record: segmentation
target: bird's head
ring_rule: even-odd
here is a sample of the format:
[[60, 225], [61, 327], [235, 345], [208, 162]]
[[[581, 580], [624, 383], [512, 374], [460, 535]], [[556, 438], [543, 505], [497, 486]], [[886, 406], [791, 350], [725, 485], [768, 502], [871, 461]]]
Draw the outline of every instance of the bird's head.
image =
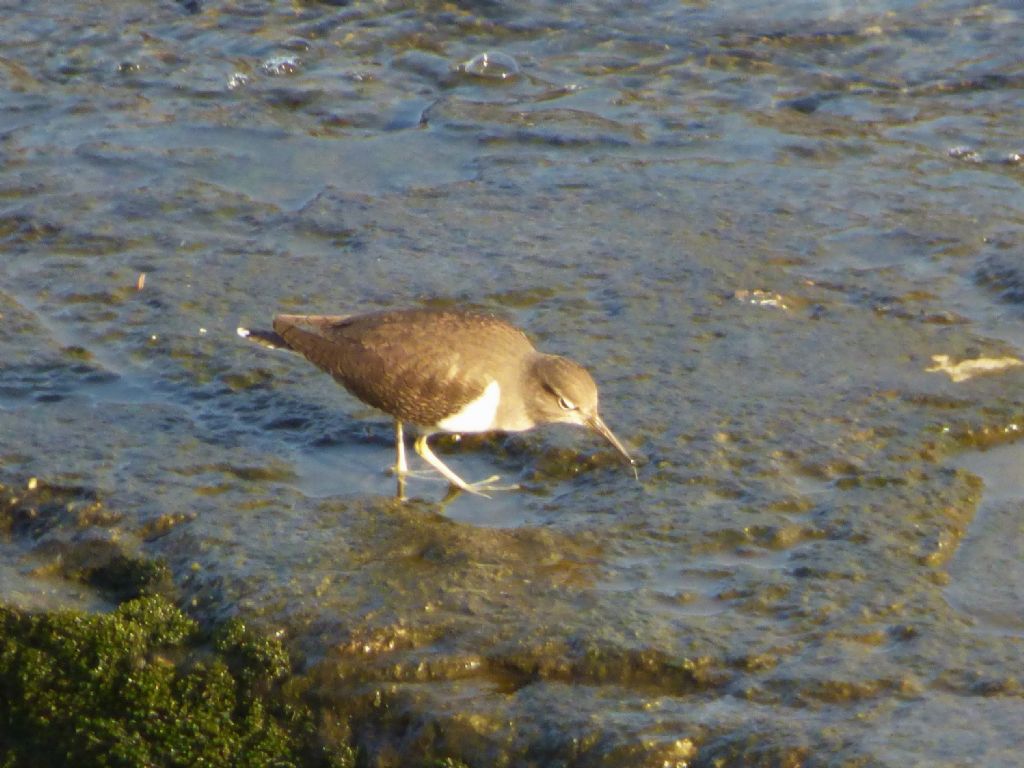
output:
[[531, 417], [537, 423], [568, 423], [585, 427], [604, 437], [636, 470], [635, 462], [625, 448], [601, 419], [598, 409], [598, 392], [596, 384], [587, 369], [570, 359], [554, 355], [539, 355], [533, 365], [532, 378], [534, 396], [531, 400]]

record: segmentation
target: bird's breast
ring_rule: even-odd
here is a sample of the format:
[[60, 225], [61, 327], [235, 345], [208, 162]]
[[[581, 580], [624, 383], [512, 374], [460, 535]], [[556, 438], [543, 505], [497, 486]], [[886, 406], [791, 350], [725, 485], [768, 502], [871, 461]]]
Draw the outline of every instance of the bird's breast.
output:
[[481, 394], [458, 411], [438, 421], [437, 426], [446, 431], [454, 433], [474, 433], [485, 432], [501, 428], [496, 423], [496, 417], [501, 399], [501, 388], [497, 381], [491, 380]]

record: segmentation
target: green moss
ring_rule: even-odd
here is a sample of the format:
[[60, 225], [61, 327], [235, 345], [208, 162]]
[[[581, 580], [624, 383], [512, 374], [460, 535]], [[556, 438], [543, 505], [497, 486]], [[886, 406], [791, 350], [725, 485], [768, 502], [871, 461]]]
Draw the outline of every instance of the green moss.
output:
[[129, 601], [107, 616], [68, 611], [29, 616], [8, 608], [0, 608], [0, 764], [4, 768], [52, 765], [103, 766], [274, 766], [309, 765], [352, 766], [355, 758], [351, 752], [326, 754], [316, 747], [311, 713], [299, 702], [285, 702], [275, 684], [290, 668], [289, 656], [279, 642], [252, 634], [239, 622], [232, 622], [215, 635], [212, 652], [194, 622], [163, 598], [154, 596]]
[[[173, 586], [170, 571], [162, 561], [127, 556], [116, 551], [106, 557], [76, 558], [73, 553], [64, 560], [62, 571], [64, 577], [84, 582], [104, 591], [114, 599], [120, 601], [146, 596], [172, 594]], [[78, 560], [82, 560], [80, 567], [76, 569], [75, 565]]]

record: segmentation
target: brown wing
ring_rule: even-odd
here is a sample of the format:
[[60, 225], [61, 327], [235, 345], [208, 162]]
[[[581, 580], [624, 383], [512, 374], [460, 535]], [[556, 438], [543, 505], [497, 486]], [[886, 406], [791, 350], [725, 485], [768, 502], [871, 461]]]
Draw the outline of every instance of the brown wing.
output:
[[274, 330], [297, 351], [334, 378], [362, 401], [407, 422], [432, 426], [478, 397], [493, 377], [490, 373], [510, 356], [530, 355], [534, 348], [523, 332], [503, 320], [482, 313], [425, 309], [382, 312], [350, 317], [281, 315], [274, 318]]

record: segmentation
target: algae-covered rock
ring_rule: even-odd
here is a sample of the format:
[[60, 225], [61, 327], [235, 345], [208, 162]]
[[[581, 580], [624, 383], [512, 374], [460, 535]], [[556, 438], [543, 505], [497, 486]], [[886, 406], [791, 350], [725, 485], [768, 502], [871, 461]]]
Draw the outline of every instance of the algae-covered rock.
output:
[[195, 622], [162, 597], [152, 596], [125, 602], [112, 614], [94, 615], [69, 610], [35, 616], [0, 606], [0, 763], [5, 767], [51, 765], [101, 766], [244, 766], [353, 765], [353, 754], [346, 752], [326, 753], [316, 747], [309, 708], [279, 696], [274, 684], [289, 671], [288, 655], [279, 642], [250, 633], [239, 622], [228, 626], [210, 648]]

